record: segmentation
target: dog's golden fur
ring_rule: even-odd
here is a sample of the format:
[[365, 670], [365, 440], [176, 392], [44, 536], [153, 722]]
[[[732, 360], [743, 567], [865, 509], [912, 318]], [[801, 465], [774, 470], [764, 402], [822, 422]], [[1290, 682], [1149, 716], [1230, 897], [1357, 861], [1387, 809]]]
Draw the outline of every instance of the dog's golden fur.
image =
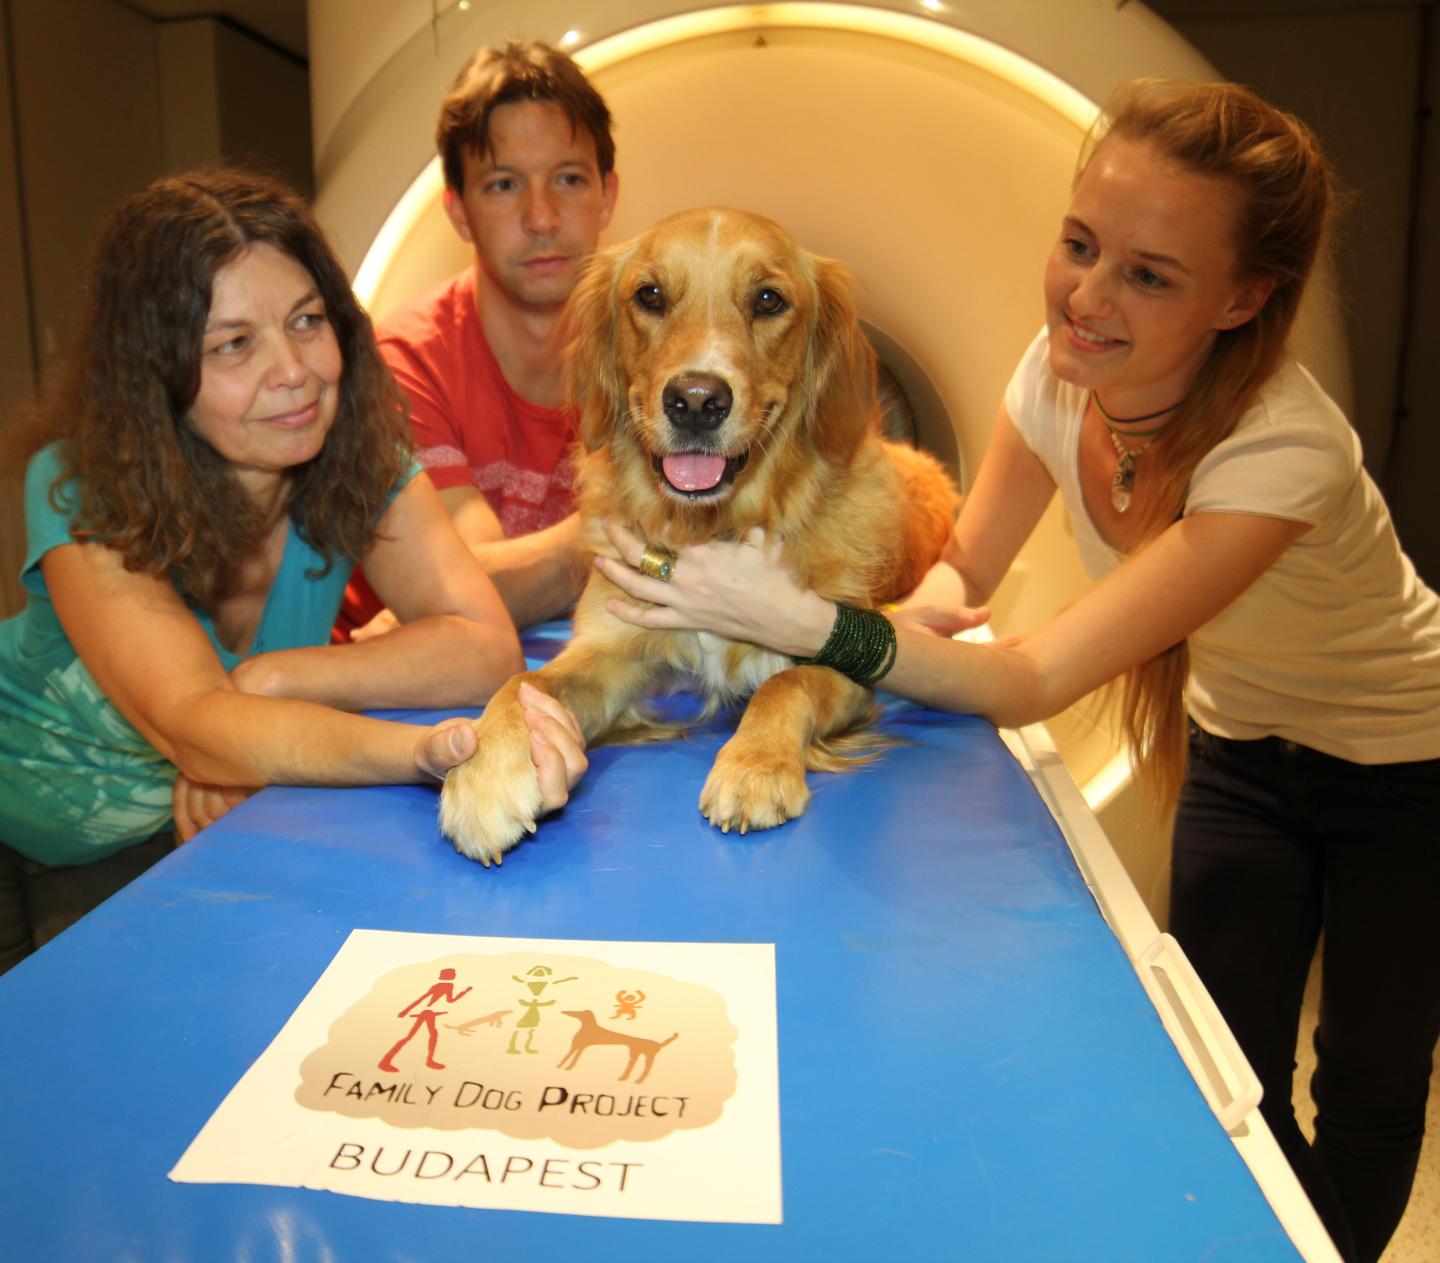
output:
[[[957, 503], [954, 486], [933, 458], [880, 438], [873, 354], [860, 328], [843, 268], [803, 250], [783, 228], [764, 217], [728, 209], [703, 209], [673, 215], [631, 241], [597, 254], [570, 301], [570, 383], [581, 414], [580, 512], [590, 547], [614, 556], [600, 525], [605, 516], [623, 520], [649, 542], [675, 548], [761, 526], [783, 541], [784, 561], [804, 582], [827, 597], [867, 608], [905, 594], [940, 554]], [[830, 669], [800, 665], [760, 647], [699, 633], [645, 630], [620, 621], [604, 608], [617, 589], [595, 572], [578, 604], [572, 642], [551, 664], [506, 683], [478, 721], [479, 752], [449, 775], [441, 795], [441, 827], [461, 851], [488, 864], [534, 827], [541, 800], [516, 689], [527, 678], [573, 710], [588, 741], [663, 734], [643, 706], [663, 678], [678, 675], [714, 704], [751, 697], [737, 731], [719, 753], [699, 799], [706, 818], [725, 830], [771, 827], [805, 811], [805, 768], [840, 767], [833, 742], [863, 724], [872, 710], [871, 693]]]

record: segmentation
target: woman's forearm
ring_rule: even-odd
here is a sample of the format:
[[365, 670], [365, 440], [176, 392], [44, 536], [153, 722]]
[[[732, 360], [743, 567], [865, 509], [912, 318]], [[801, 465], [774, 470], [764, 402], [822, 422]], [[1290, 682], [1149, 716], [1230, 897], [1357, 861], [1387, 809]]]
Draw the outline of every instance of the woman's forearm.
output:
[[346, 645], [309, 647], [257, 655], [231, 673], [240, 690], [269, 698], [302, 700], [350, 711], [392, 707], [447, 707], [481, 705], [506, 679], [524, 669], [523, 655], [513, 627], [480, 623], [455, 615], [435, 615], [403, 625], [385, 635]]
[[[1064, 708], [1068, 701], [1057, 696], [1027, 647], [958, 640], [913, 628], [902, 613], [896, 621], [896, 655], [893, 665], [877, 687], [929, 707], [953, 713], [978, 714], [1001, 726], [1017, 726], [1044, 719]], [[835, 624], [836, 604], [809, 592], [777, 603], [760, 643], [795, 658], [814, 658]], [[944, 605], [959, 595], [956, 573], [942, 563], [936, 567], [950, 572], [935, 596]]]
[[278, 783], [345, 786], [417, 782], [426, 779], [417, 764], [416, 746], [427, 729], [358, 715], [305, 701], [254, 696], [235, 690], [217, 690], [190, 698], [183, 714], [159, 722], [157, 747], [192, 781], [206, 784], [259, 787]]
[[814, 657], [826, 642], [835, 623], [837, 604], [811, 591], [807, 591], [778, 601], [766, 608], [763, 627], [755, 627], [752, 635], [744, 635], [745, 627], [740, 627], [732, 638], [749, 640], [791, 657]]
[[893, 667], [876, 687], [937, 710], [980, 715], [998, 726], [1014, 727], [1048, 718], [1068, 704], [1046, 686], [1044, 674], [1026, 650], [941, 637], [897, 627], [897, 652]]
[[[263, 698], [226, 689], [193, 697], [154, 744], [196, 785], [257, 788], [275, 784], [344, 786], [420, 783], [442, 780], [453, 767], [476, 754], [476, 725], [458, 717], [427, 727], [360, 716], [302, 701]], [[527, 684], [518, 693], [530, 739], [530, 749], [546, 812], [561, 806], [587, 765], [583, 739], [573, 715], [552, 698]]]

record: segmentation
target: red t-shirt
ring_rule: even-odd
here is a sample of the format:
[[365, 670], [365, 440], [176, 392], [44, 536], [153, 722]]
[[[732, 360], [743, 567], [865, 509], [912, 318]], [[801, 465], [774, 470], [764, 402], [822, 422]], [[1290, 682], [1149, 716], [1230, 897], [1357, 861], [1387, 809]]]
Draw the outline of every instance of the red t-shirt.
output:
[[[573, 511], [573, 465], [569, 453], [576, 434], [571, 410], [541, 407], [524, 400], [507, 383], [484, 334], [475, 301], [473, 270], [469, 269], [388, 317], [376, 328], [380, 352], [409, 401], [417, 458], [437, 489], [473, 485], [483, 493], [508, 538], [533, 532], [562, 520]], [[371, 619], [382, 606], [357, 568], [336, 624], [337, 639], [348, 639], [349, 631]]]

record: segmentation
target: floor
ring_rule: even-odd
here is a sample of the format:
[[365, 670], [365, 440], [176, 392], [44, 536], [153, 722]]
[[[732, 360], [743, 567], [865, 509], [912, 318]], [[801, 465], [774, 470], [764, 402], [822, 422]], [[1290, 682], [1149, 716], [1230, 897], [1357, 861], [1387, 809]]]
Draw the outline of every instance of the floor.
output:
[[[1436, 1263], [1440, 1258], [1440, 1070], [1436, 1070], [1428, 1105], [1426, 1140], [1412, 1195], [1405, 1216], [1382, 1257], [1381, 1263]], [[1309, 1079], [1314, 1067], [1312, 1039], [1318, 1007], [1318, 971], [1312, 968], [1303, 1010], [1297, 1061], [1295, 1104], [1297, 1118], [1308, 1135], [1314, 1111], [1308, 1092]]]

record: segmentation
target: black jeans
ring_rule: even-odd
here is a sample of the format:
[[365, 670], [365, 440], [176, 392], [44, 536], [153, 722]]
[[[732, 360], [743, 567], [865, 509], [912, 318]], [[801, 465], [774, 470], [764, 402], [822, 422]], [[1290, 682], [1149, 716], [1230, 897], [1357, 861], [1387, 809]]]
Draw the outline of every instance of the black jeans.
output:
[[[1434, 926], [1440, 922], [1440, 760], [1367, 766], [1353, 763], [1275, 738], [1239, 742], [1208, 736], [1192, 726], [1190, 777], [1179, 806], [1174, 836], [1170, 927], [1222, 1011], [1263, 1085], [1262, 1114], [1345, 1258], [1374, 1263], [1404, 1213], [1423, 1139], [1432, 1054], [1440, 1031], [1440, 959]], [[1322, 988], [1312, 1092], [1317, 1109], [1314, 1146], [1307, 1144], [1294, 1116], [1291, 1095], [1300, 1009], [1309, 966], [1323, 929]]]
[[166, 830], [121, 851], [90, 864], [71, 866], [48, 866], [0, 844], [0, 974], [5, 972], [172, 851], [176, 844], [174, 830]]

